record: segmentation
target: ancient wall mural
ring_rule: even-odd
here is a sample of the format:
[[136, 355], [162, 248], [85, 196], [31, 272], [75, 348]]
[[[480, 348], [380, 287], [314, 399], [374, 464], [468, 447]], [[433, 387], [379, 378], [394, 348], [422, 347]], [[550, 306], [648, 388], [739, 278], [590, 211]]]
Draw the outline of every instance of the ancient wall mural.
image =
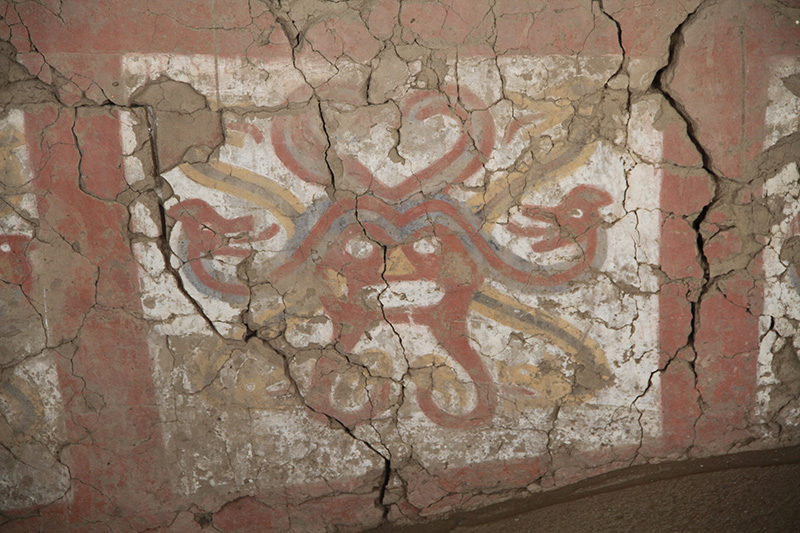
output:
[[126, 531], [362, 530], [388, 523], [412, 523], [559, 487], [608, 471], [633, 465], [795, 445], [800, 423], [800, 262], [800, 78], [798, 10], [779, 2], [670, 2], [648, 7], [620, 0], [601, 2], [330, 2], [149, 2], [146, 7], [108, 2], [0, 2], [3, 76], [0, 91], [0, 337], [0, 527], [15, 531], [95, 525]]
[[[308, 481], [294, 465], [290, 474], [259, 467], [271, 445], [297, 446], [293, 429], [309, 422], [283, 405], [296, 387], [311, 409], [342, 424], [371, 447], [401, 462], [418, 462], [427, 469], [474, 464], [491, 454], [495, 461], [533, 459], [548, 451], [548, 441], [579, 442], [587, 451], [614, 443], [639, 444], [643, 430], [659, 434], [658, 380], [648, 381], [658, 366], [658, 281], [651, 265], [658, 265], [660, 222], [658, 211], [659, 172], [640, 157], [659, 158], [662, 137], [652, 126], [653, 105], [639, 105], [632, 126], [615, 121], [617, 141], [635, 134], [648, 151], [641, 156], [612, 140], [581, 143], [569, 140], [569, 125], [578, 115], [571, 99], [587, 98], [581, 112], [591, 121], [602, 102], [591, 96], [618, 67], [618, 58], [508, 56], [499, 58], [454, 58], [446, 63], [445, 88], [433, 92], [415, 75], [372, 78], [378, 88], [393, 83], [392, 96], [364, 91], [365, 75], [335, 88], [342, 99], [319, 100], [295, 77], [286, 79], [283, 94], [307, 96], [287, 111], [224, 115], [225, 144], [208, 161], [181, 164], [163, 175], [169, 187], [163, 202], [169, 223], [169, 261], [198, 310], [187, 303], [174, 282], [158, 283], [166, 267], [153, 243], [137, 248], [145, 315], [160, 322], [161, 336], [151, 340], [156, 370], [163, 370], [161, 385], [169, 432], [180, 434], [173, 453], [186, 463], [188, 491], [227, 490], [219, 478], [201, 481], [206, 461], [236, 456], [236, 470], [253, 483]], [[252, 421], [255, 441], [237, 442], [225, 437], [241, 429], [241, 417], [220, 421], [216, 411], [258, 407], [260, 415]], [[128, 63], [141, 84], [160, 74], [150, 66], [161, 62], [138, 57]], [[250, 341], [241, 356], [222, 349], [219, 337], [244, 340], [249, 331], [267, 342]], [[222, 442], [189, 437], [200, 422], [217, 428]], [[175, 344], [190, 344], [197, 355], [177, 364]], [[278, 84], [286, 65], [259, 64]], [[182, 58], [183, 65], [210, 65], [205, 59]], [[223, 107], [242, 102], [248, 95], [231, 95]], [[286, 354], [288, 378], [273, 351]], [[543, 77], [522, 82], [521, 75], [533, 72]], [[545, 74], [551, 70], [561, 73], [552, 82]], [[536, 159], [524, 149], [535, 143]], [[229, 71], [244, 81], [248, 72]], [[654, 393], [639, 399], [650, 384]]]
[[0, 264], [3, 282], [0, 286], [0, 308], [4, 312], [0, 328], [4, 346], [0, 354], [0, 364], [5, 371], [0, 386], [0, 410], [3, 416], [3, 448], [0, 452], [0, 463], [3, 474], [0, 478], [0, 487], [5, 507], [22, 508], [41, 503], [48, 503], [64, 496], [69, 484], [68, 469], [57, 461], [57, 450], [65, 437], [62, 401], [58, 376], [53, 361], [57, 355], [46, 349], [48, 330], [47, 314], [40, 315], [28, 300], [35, 298], [46, 305], [46, 290], [39, 294], [32, 275], [32, 261], [43, 260], [40, 250], [32, 240], [38, 215], [35, 196], [30, 189], [32, 174], [25, 136], [24, 115], [19, 111], [10, 111], [0, 123], [0, 139], [3, 203], [0, 207]]

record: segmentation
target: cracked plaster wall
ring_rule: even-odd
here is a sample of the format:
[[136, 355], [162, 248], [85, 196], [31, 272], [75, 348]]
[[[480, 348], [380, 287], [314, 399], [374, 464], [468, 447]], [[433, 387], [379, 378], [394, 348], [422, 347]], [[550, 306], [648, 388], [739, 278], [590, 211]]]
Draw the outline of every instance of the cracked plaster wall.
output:
[[800, 175], [800, 4], [774, 1], [378, 1], [74, 2], [0, 2], [0, 165], [0, 444], [0, 527], [11, 532], [40, 529], [138, 531], [362, 530], [382, 524], [420, 521], [557, 487], [624, 466], [798, 444], [800, 419]]

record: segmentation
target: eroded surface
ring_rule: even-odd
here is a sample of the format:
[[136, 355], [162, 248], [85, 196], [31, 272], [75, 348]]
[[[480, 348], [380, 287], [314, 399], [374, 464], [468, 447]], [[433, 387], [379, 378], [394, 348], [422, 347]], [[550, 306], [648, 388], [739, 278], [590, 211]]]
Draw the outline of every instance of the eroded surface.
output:
[[[798, 10], [782, 3], [668, 2], [650, 6], [613, 2], [337, 2], [295, 1], [183, 7], [163, 2], [109, 7], [125, 12], [124, 22], [100, 13], [101, 6], [26, 2], [2, 4], [4, 49], [0, 230], [3, 305], [0, 392], [3, 464], [0, 491], [7, 528], [101, 525], [116, 530], [365, 529], [386, 522], [411, 522], [552, 488], [626, 465], [795, 444], [800, 413], [798, 163]], [[711, 67], [699, 59], [698, 50], [712, 50]]]

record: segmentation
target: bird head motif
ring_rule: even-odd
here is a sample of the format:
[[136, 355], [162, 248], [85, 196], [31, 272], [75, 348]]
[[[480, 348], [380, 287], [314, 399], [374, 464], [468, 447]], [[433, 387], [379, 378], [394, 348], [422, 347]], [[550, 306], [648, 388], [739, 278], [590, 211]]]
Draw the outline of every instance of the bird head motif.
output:
[[531, 205], [522, 206], [521, 212], [530, 224], [524, 226], [517, 223], [509, 224], [509, 231], [518, 235], [541, 238], [532, 247], [535, 252], [544, 252], [572, 244], [588, 233], [596, 230], [601, 220], [600, 209], [614, 202], [609, 192], [586, 185], [580, 185], [569, 191], [560, 203], [554, 207]]

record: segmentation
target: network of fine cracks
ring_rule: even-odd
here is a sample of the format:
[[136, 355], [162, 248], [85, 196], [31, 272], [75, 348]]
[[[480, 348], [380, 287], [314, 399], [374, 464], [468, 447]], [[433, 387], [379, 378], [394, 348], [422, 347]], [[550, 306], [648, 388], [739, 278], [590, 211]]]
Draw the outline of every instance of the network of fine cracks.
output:
[[[710, 210], [722, 200], [720, 182], [725, 178], [716, 172], [710, 153], [700, 142], [695, 122], [670, 89], [669, 83], [677, 65], [683, 46], [683, 34], [707, 4], [702, 4], [688, 15], [675, 29], [670, 38], [666, 64], [656, 73], [648, 92], [661, 95], [684, 122], [688, 138], [702, 158], [702, 167], [714, 181], [713, 198], [700, 211], [691, 223], [695, 232], [699, 263], [702, 268], [702, 278], [697, 296], [691, 303], [691, 328], [683, 348], [696, 354], [696, 335], [700, 328], [700, 310], [705, 298], [717, 280], [712, 275], [705, 249], [706, 241], [701, 232], [702, 225], [707, 222]], [[213, 321], [206, 313], [201, 304], [187, 289], [179, 272], [170, 261], [172, 254], [168, 240], [170, 226], [162, 190], [164, 181], [157, 148], [158, 134], [154, 109], [150, 106], [119, 106], [106, 97], [104, 105], [121, 109], [134, 109], [138, 107], [145, 110], [150, 152], [155, 178], [154, 191], [158, 196], [160, 234], [157, 240], [167, 270], [182, 296], [192, 305], [197, 316], [201, 317], [210, 333], [221, 338]], [[384, 461], [384, 470], [377, 491], [376, 505], [382, 509], [382, 520], [387, 522], [390, 506], [386, 501], [386, 496], [392, 476], [396, 476], [405, 483], [398, 468], [393, 464], [390, 450], [381, 442], [382, 449], [368, 439], [359, 437], [352, 429], [334, 416], [316, 409], [306, 399], [290, 366], [290, 355], [269, 337], [255, 329], [248, 329], [244, 337], [245, 342], [254, 338], [268, 346], [283, 358], [285, 376], [290, 381], [293, 394], [302, 401], [308, 409], [327, 418], [331, 427], [339, 429], [369, 449]], [[296, 69], [305, 78], [304, 70], [298, 66], [297, 55], [302, 46], [310, 46], [304, 35], [303, 23], [291, 19], [291, 10], [279, 0], [268, 0], [267, 6], [276, 19], [292, 48], [292, 59]], [[327, 101], [320, 97], [314, 87], [313, 92], [322, 126], [322, 132], [326, 140], [325, 161], [330, 178], [329, 195], [332, 199], [339, 194], [355, 194], [358, 204], [358, 195], [340, 186], [336, 170], [337, 155], [331, 137], [331, 129], [326, 110]], [[631, 408], [638, 410], [639, 443], [630, 460], [631, 465], [638, 459], [644, 443], [643, 412], [636, 403], [647, 395], [657, 376], [666, 371], [678, 355], [674, 355], [650, 374], [646, 387], [631, 401]], [[390, 288], [386, 277], [388, 248], [386, 244], [372, 240], [383, 250], [383, 268], [381, 274], [385, 287], [377, 299], [383, 319], [397, 338], [408, 367], [408, 357], [401, 334], [387, 317], [381, 297]], [[617, 20], [605, 10], [602, 0], [594, 0], [593, 5], [616, 26], [621, 56], [620, 66], [609, 80], [625, 73], [630, 60], [623, 45], [623, 28]], [[552, 466], [554, 457], [558, 452], [553, 434], [556, 430], [561, 404], [556, 404], [550, 417], [551, 425], [545, 430], [547, 439], [546, 448]], [[70, 106], [58, 101], [60, 108], [75, 108], [75, 118], [80, 107], [98, 106], [84, 102]], [[697, 374], [693, 359], [690, 364], [693, 371], [702, 415], [703, 403], [697, 381]], [[630, 120], [632, 90], [628, 83], [626, 107]], [[355, 217], [367, 239], [372, 239], [361, 221], [356, 207]], [[402, 402], [405, 397], [405, 375], [400, 382]], [[494, 48], [497, 38], [496, 26], [489, 44]], [[509, 167], [514, 168], [522, 163], [525, 153]], [[72, 122], [76, 148], [80, 151], [80, 144]], [[488, 15], [497, 23], [493, 4]], [[471, 149], [475, 150], [478, 144], [470, 134]], [[400, 145], [400, 132], [398, 128], [395, 149]], [[384, 40], [382, 50], [394, 45]], [[69, 80], [54, 69], [59, 80]], [[58, 91], [53, 89], [50, 93], [57, 100]], [[86, 390], [86, 381], [82, 376], [74, 375], [82, 381]], [[371, 78], [371, 73], [366, 83], [368, 95]], [[398, 405], [392, 415], [396, 424]], [[510, 489], [508, 493], [519, 494], [519, 489]], [[80, 175], [82, 157], [80, 153], [78, 168]], [[81, 187], [83, 193], [91, 196], [90, 192]], [[378, 437], [382, 437], [381, 432], [373, 428]], [[630, 287], [623, 287], [624, 292], [631, 292]], [[513, 190], [508, 192], [514, 197]], [[485, 195], [486, 189], [485, 183], [483, 189]], [[397, 102], [390, 100], [396, 106]]]

